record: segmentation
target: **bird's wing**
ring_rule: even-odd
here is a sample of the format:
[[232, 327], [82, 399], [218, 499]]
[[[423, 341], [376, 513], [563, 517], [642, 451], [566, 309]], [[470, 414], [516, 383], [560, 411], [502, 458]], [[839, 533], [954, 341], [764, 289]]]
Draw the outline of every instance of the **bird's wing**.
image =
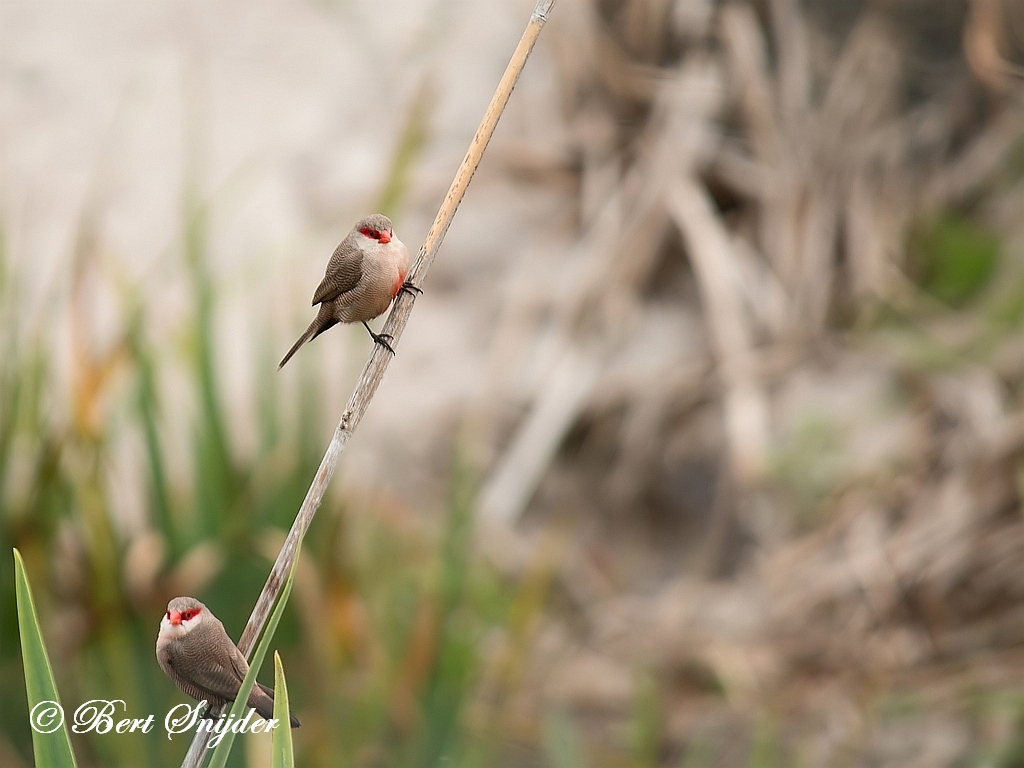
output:
[[249, 666], [245, 657], [237, 647], [232, 643], [230, 647], [231, 666], [238, 677], [240, 685], [245, 676], [249, 670]]
[[313, 305], [332, 300], [356, 287], [362, 277], [363, 252], [354, 242], [351, 236], [345, 239], [336, 249], [328, 264], [324, 278], [316, 290], [312, 301]]
[[[189, 638], [190, 642], [181, 644], [179, 652], [180, 660], [176, 665], [179, 676], [186, 678], [192, 687], [226, 700], [234, 700], [240, 687], [248, 667], [243, 657], [227, 635], [220, 621], [206, 623], [191, 633], [198, 636]], [[195, 698], [200, 699], [191, 691], [185, 691]]]
[[216, 694], [195, 684], [191, 681], [176, 673], [171, 673], [171, 678], [185, 694], [198, 701], [206, 701], [209, 709], [233, 700]]

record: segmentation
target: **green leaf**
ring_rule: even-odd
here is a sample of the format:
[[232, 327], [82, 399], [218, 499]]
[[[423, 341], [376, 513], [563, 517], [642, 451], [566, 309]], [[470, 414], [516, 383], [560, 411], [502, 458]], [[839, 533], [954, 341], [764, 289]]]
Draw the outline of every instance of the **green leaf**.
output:
[[980, 291], [986, 285], [993, 274], [997, 263], [1000, 243], [996, 237], [982, 227], [963, 216], [950, 212], [915, 228], [911, 235], [909, 246], [911, 269], [919, 273], [919, 282], [926, 291], [939, 300], [953, 307], [961, 306]]
[[[243, 714], [247, 707], [247, 701], [273, 637], [291, 592], [301, 550], [302, 542], [301, 537], [297, 544], [295, 558], [284, 586], [279, 594], [277, 602], [264, 630], [263, 634], [251, 661], [250, 666], [229, 713], [238, 720], [242, 719]], [[214, 749], [209, 768], [225, 768], [236, 733], [229, 731]], [[278, 724], [278, 729], [290, 727], [288, 717]]]
[[386, 178], [385, 186], [375, 208], [385, 215], [394, 218], [399, 210], [408, 190], [411, 178], [417, 162], [421, 157], [427, 141], [430, 114], [435, 101], [430, 80], [426, 78], [420, 85], [408, 112], [403, 130], [393, 154], [391, 167]]
[[[18, 550], [14, 548], [17, 609], [25, 679], [32, 726], [33, 749], [36, 768], [74, 768], [76, 764], [52, 670], [43, 639], [22, 558]], [[56, 725], [49, 733], [42, 732]]]
[[544, 739], [545, 751], [548, 757], [548, 764], [554, 768], [585, 768], [586, 762], [580, 742], [579, 735], [569, 714], [563, 710], [556, 710], [545, 720]]
[[663, 737], [663, 716], [661, 694], [656, 680], [648, 673], [644, 673], [637, 682], [635, 689], [635, 697], [630, 735], [632, 744], [633, 764], [637, 766], [657, 766], [659, 762], [659, 753]]
[[290, 719], [289, 699], [283, 667], [279, 654], [275, 651], [274, 657], [275, 667], [274, 708], [274, 717], [281, 724], [274, 731], [273, 736], [272, 759], [272, 768], [294, 768], [294, 760], [291, 729], [289, 725]]

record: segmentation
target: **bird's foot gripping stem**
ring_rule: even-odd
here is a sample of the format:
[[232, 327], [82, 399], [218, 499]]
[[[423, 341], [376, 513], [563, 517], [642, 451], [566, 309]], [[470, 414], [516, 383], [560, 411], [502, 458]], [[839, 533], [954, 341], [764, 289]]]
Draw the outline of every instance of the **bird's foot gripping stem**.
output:
[[393, 337], [389, 334], [384, 333], [378, 334], [374, 333], [367, 323], [364, 320], [362, 323], [375, 343], [382, 346], [394, 356], [395, 352], [388, 342], [393, 341]]
[[400, 292], [404, 292], [415, 298], [417, 295], [421, 295], [424, 292], [420, 288], [411, 283], [410, 281], [406, 280], [401, 286], [399, 290]]

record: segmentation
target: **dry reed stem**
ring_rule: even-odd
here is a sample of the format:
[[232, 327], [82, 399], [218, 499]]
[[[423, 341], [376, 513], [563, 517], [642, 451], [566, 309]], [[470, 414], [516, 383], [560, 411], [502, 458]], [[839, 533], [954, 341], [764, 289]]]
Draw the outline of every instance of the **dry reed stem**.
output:
[[[252, 651], [295, 559], [298, 555], [300, 543], [319, 506], [342, 453], [366, 411], [392, 359], [392, 355], [380, 345], [375, 346], [362, 372], [315, 476], [238, 643], [239, 649], [248, 657]], [[491, 99], [484, 116], [428, 233], [408, 276], [409, 282], [415, 286], [422, 284], [469, 185], [509, 98], [553, 6], [556, 0], [538, 0], [529, 22]], [[397, 345], [410, 316], [415, 299], [406, 292], [398, 294], [382, 331], [391, 337], [391, 347]], [[206, 757], [209, 732], [196, 734], [181, 768], [198, 768]]]
[[801, 133], [805, 126], [810, 108], [811, 85], [810, 58], [807, 41], [807, 32], [798, 0], [771, 0], [769, 6], [773, 35], [777, 44], [779, 99], [784, 124], [790, 133]]
[[723, 406], [733, 468], [737, 479], [742, 483], [758, 479], [765, 467], [769, 442], [767, 396], [756, 379], [752, 356], [753, 339], [744, 314], [740, 286], [739, 268], [726, 227], [715, 211], [713, 202], [703, 186], [687, 173], [672, 183], [665, 202], [686, 243], [709, 321], [725, 389]]
[[571, 427], [590, 393], [599, 372], [599, 364], [594, 355], [570, 346], [561, 350], [560, 360], [547, 378], [529, 417], [496, 471], [483, 490], [480, 504], [481, 514], [489, 520], [511, 527], [525, 508], [556, 453], [566, 433]]
[[972, 71], [988, 88], [997, 93], [1004, 93], [1015, 87], [1024, 77], [1024, 70], [1004, 58], [1000, 50], [1000, 44], [1004, 37], [1004, 24], [999, 0], [972, 0], [968, 20], [963, 33], [965, 58]]
[[[480, 492], [480, 520], [494, 525], [489, 535], [507, 534], [529, 503], [570, 427], [593, 399], [597, 382], [615, 353], [627, 342], [629, 329], [637, 311], [639, 289], [653, 265], [667, 218], [663, 211], [663, 189], [670, 183], [674, 167], [702, 165], [716, 143], [708, 121], [721, 104], [720, 70], [703, 57], [694, 57], [670, 80], [663, 83], [656, 125], [649, 129], [649, 149], [631, 171], [635, 184], [627, 178], [619, 185], [635, 194], [612, 189], [576, 247], [581, 253], [579, 275], [572, 294], [561, 298], [556, 308], [556, 347], [544, 376], [539, 378], [529, 411]], [[490, 547], [503, 564], [513, 565], [506, 552]]]

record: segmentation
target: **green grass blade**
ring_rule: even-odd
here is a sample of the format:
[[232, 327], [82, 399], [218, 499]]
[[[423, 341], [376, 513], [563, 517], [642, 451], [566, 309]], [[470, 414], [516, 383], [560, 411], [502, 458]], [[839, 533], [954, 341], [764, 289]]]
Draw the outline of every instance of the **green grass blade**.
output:
[[710, 768], [716, 764], [717, 751], [713, 742], [702, 736], [696, 736], [687, 747], [681, 758], [679, 768]]
[[[291, 592], [301, 550], [302, 542], [300, 538], [297, 548], [297, 553], [286, 581], [251, 661], [250, 666], [230, 711], [238, 721], [247, 708], [247, 700], [254, 684], [256, 677], [265, 657]], [[214, 749], [209, 768], [225, 768], [235, 736], [234, 732], [229, 731]], [[287, 718], [279, 724], [279, 728], [290, 728]]]
[[141, 424], [150, 473], [150, 493], [154, 515], [154, 521], [170, 543], [173, 557], [180, 556], [182, 548], [171, 506], [165, 459], [159, 435], [159, 412], [154, 358], [144, 346], [141, 312], [137, 312], [129, 332], [130, 349], [138, 374], [136, 401]]
[[375, 209], [394, 219], [406, 195], [416, 163], [420, 158], [427, 141], [431, 109], [435, 102], [429, 77], [421, 83], [411, 105], [400, 137], [394, 152], [391, 165], [382, 192]]
[[294, 760], [291, 729], [289, 725], [289, 699], [283, 667], [279, 654], [275, 651], [274, 657], [275, 665], [274, 708], [274, 718], [278, 720], [281, 725], [273, 731], [272, 768], [294, 768]]
[[658, 766], [662, 740], [662, 727], [663, 715], [659, 688], [653, 676], [645, 672], [636, 683], [631, 733], [633, 764], [637, 766]]
[[574, 724], [568, 712], [564, 711], [555, 711], [546, 719], [544, 744], [548, 759], [548, 764], [553, 768], [585, 768], [587, 762], [584, 758], [579, 736]]
[[50, 709], [46, 703], [54, 703], [60, 708], [60, 701], [47, 652], [43, 640], [23, 561], [18, 550], [14, 549], [16, 580], [17, 611], [28, 702], [33, 723], [44, 727], [40, 730], [32, 729], [33, 750], [36, 768], [74, 768], [76, 764], [63, 714], [59, 714], [60, 725], [48, 733], [40, 732], [47, 729], [51, 722], [44, 719], [43, 713]]

